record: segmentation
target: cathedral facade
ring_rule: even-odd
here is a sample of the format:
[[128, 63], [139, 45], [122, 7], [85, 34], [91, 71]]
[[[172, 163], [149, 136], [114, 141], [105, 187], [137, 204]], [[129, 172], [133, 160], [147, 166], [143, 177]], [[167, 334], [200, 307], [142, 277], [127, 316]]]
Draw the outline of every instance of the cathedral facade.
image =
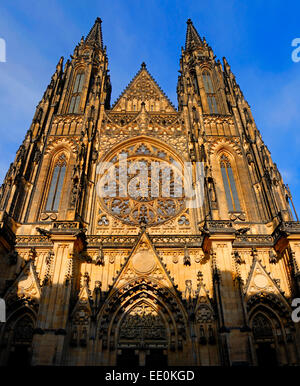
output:
[[[284, 183], [255, 123], [249, 106], [226, 59], [217, 61], [212, 49], [188, 19], [185, 46], [182, 50], [177, 88], [178, 108], [174, 107], [143, 63], [135, 76], [114, 104], [110, 104], [111, 85], [106, 51], [102, 38], [101, 21], [98, 17], [90, 32], [76, 47], [70, 61], [61, 59], [39, 104], [32, 122], [0, 189], [0, 295], [6, 302], [7, 320], [0, 325], [0, 363], [7, 366], [16, 362], [31, 365], [91, 365], [168, 366], [300, 365], [299, 327], [291, 318], [293, 298], [300, 297], [300, 226], [289, 189]], [[192, 197], [187, 191], [186, 178], [192, 188]], [[159, 165], [155, 179], [152, 165]], [[187, 178], [183, 171], [187, 164], [190, 171]]]

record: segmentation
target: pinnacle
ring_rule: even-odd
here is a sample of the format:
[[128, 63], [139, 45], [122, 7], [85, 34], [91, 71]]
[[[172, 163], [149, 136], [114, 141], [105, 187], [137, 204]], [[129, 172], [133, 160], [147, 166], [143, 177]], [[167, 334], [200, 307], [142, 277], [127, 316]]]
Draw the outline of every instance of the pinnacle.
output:
[[203, 44], [202, 40], [194, 26], [191, 19], [188, 19], [187, 22], [187, 27], [186, 38], [185, 49], [187, 50], [192, 49], [197, 46], [202, 46]]
[[86, 38], [85, 42], [92, 45], [96, 45], [100, 48], [102, 49], [103, 48], [102, 31], [101, 25], [102, 21], [99, 17], [97, 17], [93, 26]]
[[141, 66], [142, 70], [144, 68], [146, 68], [146, 63], [144, 62], [142, 62]]

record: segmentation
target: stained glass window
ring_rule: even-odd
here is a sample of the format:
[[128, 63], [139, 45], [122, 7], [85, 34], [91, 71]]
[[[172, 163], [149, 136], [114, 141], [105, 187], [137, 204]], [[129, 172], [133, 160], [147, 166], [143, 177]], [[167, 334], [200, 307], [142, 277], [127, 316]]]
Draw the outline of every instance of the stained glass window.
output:
[[204, 84], [205, 91], [207, 95], [207, 97], [209, 108], [211, 114], [216, 114], [218, 113], [218, 109], [216, 101], [215, 94], [212, 82], [211, 77], [208, 71], [204, 71], [202, 75]]
[[236, 186], [232, 169], [231, 165], [228, 159], [225, 155], [222, 155], [221, 160], [221, 170], [223, 181], [226, 197], [229, 211], [233, 212], [234, 211], [240, 212], [242, 210], [241, 209], [238, 197]]
[[[110, 159], [111, 166], [102, 172], [97, 186], [99, 197], [103, 211], [108, 213], [125, 223], [129, 224], [138, 225], [145, 221], [148, 225], [160, 224], [180, 214], [185, 208], [186, 202], [184, 194], [184, 177], [178, 163], [164, 150], [147, 143], [142, 143], [138, 142], [133, 145], [129, 144], [127, 148], [123, 149], [123, 154], [127, 154], [126, 164], [126, 168], [120, 158], [120, 153]], [[104, 225], [99, 217], [100, 225]]]
[[69, 113], [75, 113], [75, 114], [79, 112], [79, 107], [81, 96], [81, 94], [84, 82], [84, 73], [78, 73], [76, 77], [74, 86], [73, 90], [69, 107]]
[[58, 211], [59, 203], [62, 189], [63, 183], [66, 167], [66, 162], [65, 155], [62, 155], [57, 161], [54, 168], [51, 181], [46, 207], [46, 210], [51, 211]]

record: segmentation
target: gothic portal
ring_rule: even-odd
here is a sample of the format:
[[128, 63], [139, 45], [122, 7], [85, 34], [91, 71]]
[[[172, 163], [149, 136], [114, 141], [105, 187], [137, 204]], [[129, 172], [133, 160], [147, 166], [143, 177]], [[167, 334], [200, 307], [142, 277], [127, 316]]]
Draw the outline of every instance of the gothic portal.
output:
[[[7, 320], [0, 329], [0, 361], [4, 366], [18, 362], [30, 365], [138, 365], [142, 366], [177, 365], [299, 365], [299, 327], [291, 319], [291, 301], [300, 294], [300, 227], [291, 196], [256, 126], [249, 107], [226, 59], [216, 60], [212, 49], [188, 19], [185, 47], [182, 51], [177, 89], [178, 108], [174, 107], [143, 63], [135, 76], [114, 104], [110, 104], [111, 87], [106, 50], [102, 40], [101, 21], [98, 17], [90, 32], [75, 48], [73, 55], [64, 65], [62, 57], [37, 108], [31, 125], [0, 190], [0, 293], [7, 305]], [[156, 181], [149, 172], [141, 182], [133, 172], [141, 164], [148, 173], [153, 165], [159, 165]], [[179, 191], [186, 178], [190, 178], [198, 205], [191, 205], [185, 187]], [[189, 177], [182, 172], [184, 164], [190, 164]], [[170, 190], [166, 195], [162, 186], [167, 180]], [[110, 185], [114, 173], [118, 178]], [[123, 158], [129, 168], [123, 169]], [[106, 194], [98, 194], [102, 187]]]

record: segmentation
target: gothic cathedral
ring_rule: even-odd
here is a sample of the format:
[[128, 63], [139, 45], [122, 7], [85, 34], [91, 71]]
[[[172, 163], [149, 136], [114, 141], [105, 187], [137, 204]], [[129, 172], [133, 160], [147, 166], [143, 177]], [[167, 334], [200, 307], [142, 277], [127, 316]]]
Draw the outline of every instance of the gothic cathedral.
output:
[[[143, 63], [135, 76], [114, 104], [110, 104], [111, 85], [106, 50], [103, 44], [101, 21], [98, 17], [90, 32], [76, 47], [70, 61], [61, 59], [39, 104], [32, 122], [0, 189], [0, 295], [6, 302], [7, 321], [0, 325], [0, 363], [6, 366], [17, 362], [30, 365], [86, 365], [173, 366], [300, 365], [300, 327], [291, 319], [293, 298], [300, 297], [300, 226], [289, 189], [284, 183], [255, 123], [249, 106], [226, 59], [218, 60], [205, 39], [200, 37], [191, 20], [187, 21], [186, 43], [181, 56], [177, 88], [178, 108], [174, 107]], [[148, 173], [154, 163], [160, 165], [154, 185], [150, 173], [142, 182], [131, 174], [141, 164]], [[192, 205], [185, 188], [178, 192], [179, 182], [189, 178], [195, 197]], [[170, 189], [168, 196], [160, 186], [169, 181]], [[190, 165], [188, 177], [182, 174], [184, 165]], [[121, 166], [123, 158], [127, 161], [128, 171]]]

